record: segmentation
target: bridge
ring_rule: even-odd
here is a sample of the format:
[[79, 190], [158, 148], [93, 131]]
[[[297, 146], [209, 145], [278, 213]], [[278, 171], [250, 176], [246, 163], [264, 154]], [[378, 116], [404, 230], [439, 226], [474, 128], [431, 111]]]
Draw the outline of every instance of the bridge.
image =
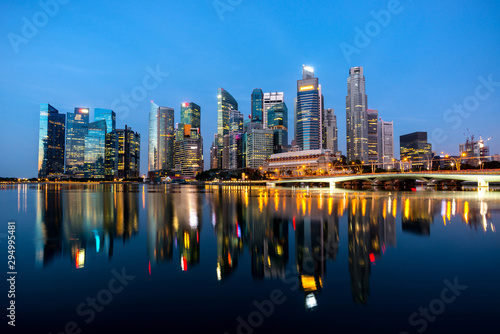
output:
[[500, 170], [468, 170], [466, 171], [439, 171], [417, 172], [389, 173], [344, 174], [337, 175], [319, 176], [282, 178], [268, 181], [267, 185], [272, 187], [280, 184], [304, 182], [311, 183], [328, 183], [331, 188], [335, 188], [335, 183], [358, 181], [368, 181], [375, 185], [383, 181], [406, 180], [418, 180], [424, 182], [428, 185], [432, 185], [440, 181], [452, 181], [473, 182], [478, 184], [478, 188], [489, 188], [489, 183], [496, 182], [500, 182]]

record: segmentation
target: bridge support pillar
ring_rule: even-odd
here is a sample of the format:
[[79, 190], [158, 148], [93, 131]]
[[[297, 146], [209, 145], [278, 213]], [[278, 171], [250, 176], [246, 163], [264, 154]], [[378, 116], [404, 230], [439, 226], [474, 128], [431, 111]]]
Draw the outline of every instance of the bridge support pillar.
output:
[[484, 180], [484, 178], [480, 177], [478, 179], [478, 189], [481, 188], [487, 188], [489, 187], [489, 183]]
[[336, 187], [335, 182], [334, 181], [330, 181], [329, 183], [330, 189], [335, 189]]
[[266, 183], [267, 187], [271, 187], [272, 188], [276, 187], [276, 183], [272, 182], [268, 182]]

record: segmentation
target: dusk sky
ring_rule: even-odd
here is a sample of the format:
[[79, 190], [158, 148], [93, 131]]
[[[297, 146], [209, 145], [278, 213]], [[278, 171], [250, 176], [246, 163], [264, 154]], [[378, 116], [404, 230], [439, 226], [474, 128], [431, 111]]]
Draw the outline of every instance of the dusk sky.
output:
[[[180, 121], [180, 103], [193, 101], [201, 106], [205, 167], [209, 167], [209, 148], [217, 129], [217, 88], [222, 87], [233, 94], [246, 118], [250, 113], [250, 94], [255, 87], [265, 91], [283, 91], [289, 111], [289, 140], [293, 139], [293, 110], [297, 79], [301, 79], [302, 64], [314, 66], [325, 98], [325, 108], [334, 108], [338, 123], [339, 149], [345, 154], [347, 76], [350, 67], [364, 66], [369, 109], [377, 109], [384, 121], [394, 121], [395, 153], [399, 158], [399, 135], [426, 130], [434, 151], [458, 155], [458, 144], [464, 142], [467, 129], [477, 138], [493, 138], [488, 142], [492, 154], [500, 153], [500, 2], [483, 0], [393, 1], [330, 0], [326, 1], [201, 0], [193, 1], [101, 1], [51, 0], [39, 1], [1, 1], [0, 93], [0, 137], [2, 156], [0, 177], [37, 177], [39, 114], [40, 103], [49, 103], [63, 113], [72, 112], [75, 107], [90, 107], [92, 116], [94, 108], [110, 108], [117, 112], [117, 128], [127, 125], [141, 134], [141, 175], [147, 172], [148, 116], [152, 99], [157, 105], [175, 108], [175, 122]], [[123, 99], [130, 95], [129, 106]], [[462, 110], [453, 106], [466, 104]]]

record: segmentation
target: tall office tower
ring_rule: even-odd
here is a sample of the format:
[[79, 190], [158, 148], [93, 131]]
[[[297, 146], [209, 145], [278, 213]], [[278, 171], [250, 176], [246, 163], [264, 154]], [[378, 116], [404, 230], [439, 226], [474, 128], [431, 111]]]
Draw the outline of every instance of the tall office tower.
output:
[[70, 174], [79, 177], [84, 177], [85, 143], [85, 137], [88, 133], [89, 119], [89, 108], [75, 108], [74, 113], [67, 113], [66, 149], [65, 170], [66, 174]]
[[183, 177], [193, 177], [202, 172], [204, 167], [203, 154], [203, 140], [198, 128], [192, 128], [190, 124], [177, 123], [175, 142], [175, 170], [181, 173]]
[[105, 175], [106, 140], [107, 127], [106, 120], [99, 120], [89, 124], [87, 136], [86, 134], [85, 139], [84, 164], [84, 178], [95, 178], [104, 179]]
[[256, 122], [263, 123], [263, 101], [264, 95], [261, 89], [255, 88], [257, 89], [254, 89], [251, 95], [251, 116], [252, 122]]
[[282, 153], [287, 152], [288, 148], [288, 108], [284, 102], [275, 105], [271, 107], [267, 110], [267, 114], [268, 120], [267, 119], [268, 129], [273, 130], [273, 153]]
[[246, 142], [246, 167], [256, 169], [263, 166], [265, 160], [270, 157], [273, 153], [273, 130], [263, 129], [262, 124], [258, 123], [251, 123], [247, 125]]
[[200, 130], [199, 132], [201, 132], [201, 107], [193, 102], [188, 102], [190, 103], [182, 103], [181, 108], [181, 123], [191, 125], [191, 128], [196, 128]]
[[217, 134], [214, 134], [214, 140], [211, 147], [210, 148], [210, 169], [218, 169], [218, 153], [217, 138]]
[[378, 116], [378, 110], [367, 109], [368, 136], [368, 162], [373, 163], [377, 163], [379, 155], [379, 144], [378, 146], [379, 139]]
[[263, 128], [266, 129], [269, 127], [268, 124], [268, 110], [275, 105], [282, 103], [284, 103], [284, 93], [282, 92], [271, 92], [269, 93], [264, 93], [263, 104]]
[[337, 118], [334, 112], [334, 108], [325, 109], [323, 115], [323, 148], [331, 150], [334, 155], [338, 152], [338, 137]]
[[394, 168], [394, 162], [393, 164], [394, 154], [394, 143], [393, 122], [386, 122], [380, 119], [379, 124], [379, 167], [385, 169]]
[[365, 91], [365, 78], [363, 74], [363, 67], [352, 67], [349, 72], [349, 77], [347, 81], [348, 90], [348, 94], [346, 97], [346, 128], [347, 150], [347, 160], [349, 161], [358, 160], [368, 162], [368, 137], [367, 106], [367, 97]]
[[59, 114], [57, 109], [56, 109], [49, 104], [40, 104], [40, 111], [39, 143], [38, 162], [38, 178], [45, 178], [52, 175], [59, 175], [64, 173], [65, 134], [65, 126], [66, 114]]
[[118, 163], [118, 178], [136, 178], [140, 177], [140, 134], [134, 131], [125, 124], [125, 129], [117, 129], [118, 145], [119, 154]]
[[238, 169], [243, 168], [243, 153], [242, 151], [243, 147], [242, 143], [243, 133], [244, 116], [240, 111], [236, 110], [232, 110], [230, 113], [230, 133], [224, 136], [224, 150], [223, 169]]
[[297, 81], [297, 95], [295, 115], [296, 131], [295, 137], [296, 142], [300, 149], [305, 150], [320, 149], [322, 142], [321, 120], [322, 114], [322, 100], [321, 87], [318, 82], [318, 78], [314, 78], [314, 68], [303, 65], [302, 75], [303, 79]]
[[425, 167], [429, 165], [432, 157], [432, 145], [427, 142], [427, 132], [416, 132], [400, 136], [400, 159], [402, 160], [406, 159], [411, 161], [413, 167]]
[[149, 116], [148, 150], [148, 171], [169, 170], [174, 168], [174, 139], [175, 135], [174, 130], [174, 108], [160, 107], [153, 102], [151, 102], [151, 108]]
[[116, 133], [116, 115], [114, 111], [109, 109], [95, 108], [94, 111], [94, 121], [105, 120], [106, 124], [106, 133], [105, 166], [105, 176], [107, 180], [112, 180], [118, 176], [118, 139]]
[[229, 134], [230, 128], [229, 119], [231, 110], [238, 110], [238, 104], [231, 94], [222, 88], [218, 88], [218, 117], [217, 121], [218, 127], [217, 139], [219, 152], [218, 155], [219, 160], [218, 165], [219, 169], [223, 168], [223, 162], [224, 158], [223, 154], [224, 142], [224, 135]]

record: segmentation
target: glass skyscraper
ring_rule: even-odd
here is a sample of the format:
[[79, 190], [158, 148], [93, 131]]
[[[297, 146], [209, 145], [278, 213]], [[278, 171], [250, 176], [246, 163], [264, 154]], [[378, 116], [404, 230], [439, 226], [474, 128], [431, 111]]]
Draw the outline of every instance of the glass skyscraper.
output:
[[394, 155], [394, 143], [393, 126], [393, 122], [386, 122], [380, 119], [379, 124], [379, 167], [383, 169], [394, 168], [394, 161], [393, 163]]
[[201, 107], [193, 102], [188, 103], [183, 103], [181, 106], [181, 123], [177, 124], [174, 147], [175, 154], [174, 156], [175, 170], [180, 172], [184, 177], [193, 177], [202, 172], [204, 167], [203, 154], [203, 141], [200, 130], [200, 115]]
[[354, 67], [349, 70], [348, 85], [348, 93], [346, 97], [346, 129], [347, 151], [347, 158], [348, 162], [358, 160], [368, 162], [368, 133], [367, 110], [367, 97], [365, 91], [365, 78], [363, 74], [363, 67]]
[[337, 117], [334, 113], [334, 108], [324, 109], [323, 120], [323, 148], [331, 150], [334, 155], [338, 152], [338, 134], [337, 121]]
[[106, 145], [106, 135], [107, 131], [106, 120], [99, 120], [89, 124], [87, 136], [86, 134], [85, 139], [84, 162], [84, 174], [85, 178], [105, 178], [105, 167]]
[[402, 160], [406, 159], [410, 161], [413, 167], [425, 167], [429, 165], [432, 157], [432, 145], [427, 142], [427, 132], [416, 132], [400, 136], [400, 159]]
[[224, 143], [224, 135], [229, 134], [230, 130], [230, 114], [231, 110], [238, 110], [238, 103], [231, 94], [222, 88], [218, 88], [218, 114], [217, 123], [218, 127], [217, 138], [217, 143], [219, 152], [218, 157], [219, 161], [218, 166], [220, 170], [222, 167]]
[[264, 93], [263, 106], [263, 128], [265, 129], [269, 128], [268, 121], [268, 115], [267, 115], [269, 108], [273, 107], [273, 106], [284, 102], [284, 93], [282, 92], [271, 92], [269, 93]]
[[75, 108], [74, 113], [67, 113], [66, 149], [65, 170], [66, 174], [82, 177], [84, 176], [85, 148], [85, 138], [88, 133], [89, 121], [89, 108]]
[[275, 105], [271, 107], [267, 110], [267, 121], [268, 129], [273, 130], [273, 153], [280, 153], [287, 152], [288, 146], [288, 108], [284, 102]]
[[191, 125], [192, 128], [196, 128], [200, 130], [201, 130], [201, 110], [200, 106], [192, 102], [188, 103], [183, 103], [181, 106], [181, 123]]
[[118, 174], [119, 178], [136, 178], [140, 177], [140, 134], [134, 131], [125, 124], [125, 129], [117, 129], [118, 145], [119, 154], [118, 163]]
[[153, 102], [151, 102], [151, 109], [149, 115], [148, 148], [148, 171], [169, 170], [174, 168], [174, 141], [175, 135], [174, 130], [174, 108], [160, 107]]
[[297, 95], [295, 115], [296, 115], [295, 123], [296, 131], [296, 143], [300, 149], [305, 150], [320, 149], [322, 144], [322, 102], [321, 87], [318, 82], [318, 78], [314, 78], [314, 68], [303, 65], [303, 79], [297, 81]]
[[367, 109], [367, 113], [368, 135], [368, 161], [371, 163], [377, 163], [379, 155], [379, 143], [378, 145], [379, 140], [378, 115], [378, 110]]
[[94, 121], [104, 120], [106, 123], [106, 130], [105, 169], [105, 175], [106, 179], [112, 180], [118, 176], [118, 140], [116, 132], [116, 113], [112, 110], [108, 109], [96, 108], [94, 110]]
[[38, 164], [38, 178], [45, 178], [51, 175], [59, 175], [64, 173], [65, 134], [65, 124], [66, 116], [63, 114], [59, 114], [57, 109], [56, 109], [49, 104], [40, 104], [40, 111], [39, 143]]
[[257, 88], [255, 89], [254, 89], [251, 95], [251, 112], [252, 122], [256, 122], [263, 123], [263, 98], [264, 96], [262, 90], [258, 88]]

